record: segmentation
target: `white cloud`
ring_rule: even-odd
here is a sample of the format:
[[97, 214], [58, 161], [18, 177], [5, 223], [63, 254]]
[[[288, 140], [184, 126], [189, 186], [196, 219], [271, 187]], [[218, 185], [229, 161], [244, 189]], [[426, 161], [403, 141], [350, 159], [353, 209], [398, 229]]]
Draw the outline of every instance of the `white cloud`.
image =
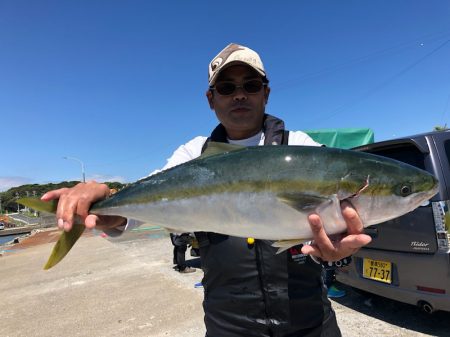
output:
[[23, 177], [0, 177], [0, 192], [2, 192], [14, 187], [20, 186], [26, 184], [31, 183], [31, 179]]

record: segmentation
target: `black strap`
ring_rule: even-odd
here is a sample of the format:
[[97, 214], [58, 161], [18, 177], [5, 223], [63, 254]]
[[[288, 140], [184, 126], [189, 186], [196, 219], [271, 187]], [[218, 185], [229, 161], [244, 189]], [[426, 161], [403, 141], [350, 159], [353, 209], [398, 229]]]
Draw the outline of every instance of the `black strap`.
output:
[[201, 152], [202, 154], [206, 149], [207, 148], [209, 141], [210, 143], [211, 138], [209, 137], [208, 137], [202, 147]]
[[289, 137], [289, 132], [288, 130], [284, 130], [282, 141], [281, 145], [288, 145]]
[[198, 242], [199, 249], [200, 248], [202, 248], [208, 246], [210, 243], [209, 239], [208, 234], [207, 232], [195, 232], [194, 234]]
[[[265, 136], [265, 140], [264, 145], [288, 145], [289, 135], [289, 131], [285, 130], [284, 122], [282, 120], [270, 115], [265, 114], [264, 119], [264, 123], [263, 128]], [[227, 143], [227, 134], [223, 124], [218, 124], [211, 134], [204, 143], [202, 147], [201, 154], [205, 151], [210, 141]]]
[[264, 124], [263, 129], [265, 136], [265, 140], [264, 145], [278, 145], [283, 144], [284, 138], [284, 134], [285, 128], [284, 121], [271, 115], [265, 114], [264, 119]]

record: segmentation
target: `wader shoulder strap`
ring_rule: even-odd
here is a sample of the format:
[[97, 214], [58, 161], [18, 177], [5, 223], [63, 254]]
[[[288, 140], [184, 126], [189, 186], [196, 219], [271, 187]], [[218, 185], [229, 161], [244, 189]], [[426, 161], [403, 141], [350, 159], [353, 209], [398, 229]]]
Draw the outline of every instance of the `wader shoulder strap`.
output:
[[208, 144], [210, 141], [211, 140], [210, 137], [208, 137], [202, 147], [201, 151], [202, 155], [206, 149], [207, 148]]
[[209, 239], [208, 234], [207, 232], [194, 232], [194, 234], [198, 242], [199, 248], [203, 248], [209, 245], [210, 243]]
[[289, 137], [289, 132], [288, 130], [284, 130], [282, 141], [282, 143], [280, 144], [284, 145], [288, 145]]

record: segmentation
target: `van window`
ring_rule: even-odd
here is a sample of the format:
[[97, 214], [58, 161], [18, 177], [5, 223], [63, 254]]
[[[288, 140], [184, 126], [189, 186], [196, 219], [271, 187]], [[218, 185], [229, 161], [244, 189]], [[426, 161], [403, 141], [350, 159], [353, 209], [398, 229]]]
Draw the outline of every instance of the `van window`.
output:
[[446, 154], [447, 160], [449, 163], [450, 166], [450, 140], [446, 140], [444, 143], [445, 152]]
[[[369, 152], [387, 157], [398, 160], [425, 170], [424, 154], [421, 153], [417, 147], [412, 144], [405, 143], [405, 144], [398, 145], [398, 144], [391, 147], [379, 148], [369, 150]], [[446, 148], [447, 156], [449, 159], [450, 147], [450, 142]]]

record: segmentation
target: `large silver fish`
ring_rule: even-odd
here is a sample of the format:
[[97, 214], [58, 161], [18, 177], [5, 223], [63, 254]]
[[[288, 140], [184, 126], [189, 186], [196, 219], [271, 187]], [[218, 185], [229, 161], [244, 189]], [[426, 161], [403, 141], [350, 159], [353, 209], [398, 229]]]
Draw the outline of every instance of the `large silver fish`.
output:
[[[226, 144], [211, 143], [202, 157], [143, 179], [125, 188], [109, 198], [94, 204], [89, 213], [100, 215], [117, 215], [168, 228], [177, 232], [207, 231], [235, 236], [278, 241], [287, 240], [305, 241], [313, 237], [307, 218], [313, 212], [320, 214], [327, 234], [343, 233], [346, 229], [346, 224], [341, 214], [340, 204], [341, 200], [349, 200], [358, 213], [365, 227], [395, 218], [413, 210], [438, 192], [438, 182], [431, 174], [409, 165], [387, 158], [366, 153], [332, 148], [297, 146], [263, 146], [240, 148]], [[50, 263], [50, 267], [61, 260], [82, 232], [83, 226], [74, 229], [74, 234], [66, 233], [67, 247], [56, 248], [56, 263]], [[21, 203], [38, 210], [44, 207], [23, 198]]]

